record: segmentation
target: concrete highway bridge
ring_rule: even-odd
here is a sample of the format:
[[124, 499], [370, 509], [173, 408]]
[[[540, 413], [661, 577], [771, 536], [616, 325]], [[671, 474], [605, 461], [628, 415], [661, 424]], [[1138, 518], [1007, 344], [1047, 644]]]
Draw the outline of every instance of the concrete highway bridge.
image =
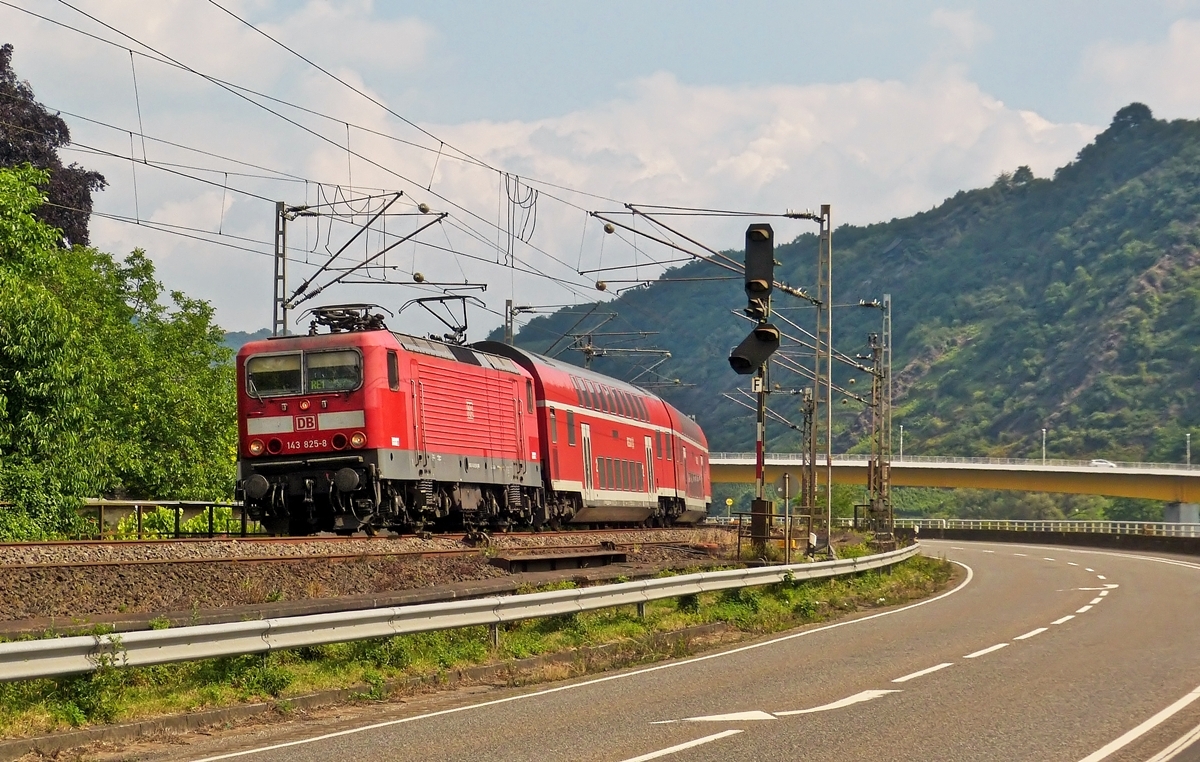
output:
[[[1200, 466], [1147, 463], [1112, 463], [1107, 461], [1033, 460], [978, 458], [909, 457], [891, 462], [892, 486], [952, 487], [1068, 493], [1143, 498], [1190, 504], [1200, 503]], [[711, 476], [713, 483], [750, 483], [754, 481], [755, 462], [753, 453], [715, 453], [710, 456]], [[866, 484], [867, 458], [861, 455], [833, 455], [833, 482]], [[766, 480], [771, 484], [787, 471], [798, 480], [802, 463], [800, 453], [769, 453], [766, 459]], [[818, 455], [818, 482], [824, 482], [825, 459]]]

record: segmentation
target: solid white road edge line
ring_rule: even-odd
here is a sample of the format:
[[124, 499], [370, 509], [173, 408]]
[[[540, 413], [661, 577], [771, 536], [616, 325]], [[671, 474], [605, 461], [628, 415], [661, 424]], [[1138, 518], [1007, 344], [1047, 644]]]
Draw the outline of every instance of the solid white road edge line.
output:
[[1164, 722], [1200, 697], [1200, 686], [1137, 726], [1098, 750], [1084, 758], [1079, 762], [1098, 762], [1106, 758]]
[[936, 665], [892, 680], [891, 683], [902, 683], [940, 670], [953, 665], [953, 663], [948, 662]]
[[1075, 614], [1070, 614], [1072, 615], [1067, 615], [1059, 619], [1052, 622], [1051, 624], [1055, 625], [1059, 625], [1064, 623], [1070, 620], [1075, 618]]
[[1004, 643], [1000, 643], [964, 656], [963, 658], [970, 659], [977, 658], [1001, 649], [1008, 646], [1010, 644], [1006, 642]]
[[1193, 743], [1200, 738], [1200, 726], [1197, 726], [1175, 741], [1157, 754], [1146, 761], [1149, 762], [1167, 762], [1173, 759], [1189, 747]]
[[1048, 630], [1048, 627], [1040, 627], [1022, 635], [1015, 637], [1014, 640], [1025, 640], [1033, 637], [1039, 634]]
[[942, 600], [962, 590], [973, 581], [974, 573], [972, 568], [960, 561], [950, 561], [965, 569], [968, 575], [958, 586], [937, 596], [906, 606], [855, 619], [835, 623], [724, 651], [620, 673], [518, 695], [377, 723], [302, 739], [200, 758], [192, 762], [211, 762], [302, 745], [435, 717], [537, 697], [692, 664], [757, 649], [817, 633], [893, 615]]
[[683, 743], [664, 749], [624, 760], [623, 762], [644, 762], [666, 756], [731, 736], [744, 731], [735, 729], [725, 731]]

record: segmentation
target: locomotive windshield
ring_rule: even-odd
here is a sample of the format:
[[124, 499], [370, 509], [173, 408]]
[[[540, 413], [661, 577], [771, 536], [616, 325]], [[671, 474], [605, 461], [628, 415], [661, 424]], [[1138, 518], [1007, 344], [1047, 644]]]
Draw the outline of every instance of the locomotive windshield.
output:
[[314, 393], [349, 391], [356, 389], [361, 384], [362, 378], [361, 357], [358, 352], [352, 350], [306, 353], [307, 379], [308, 391]]
[[248, 393], [257, 396], [272, 396], [292, 394], [298, 394], [303, 391], [300, 353], [280, 355], [258, 356], [250, 358], [246, 363]]

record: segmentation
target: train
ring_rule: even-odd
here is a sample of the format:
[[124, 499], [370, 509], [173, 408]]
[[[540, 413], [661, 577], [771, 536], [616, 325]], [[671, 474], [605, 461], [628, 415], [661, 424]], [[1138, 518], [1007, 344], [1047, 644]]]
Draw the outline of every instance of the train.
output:
[[662, 526], [700, 522], [712, 503], [707, 441], [699, 424], [663, 399], [638, 386], [500, 342], [460, 343], [393, 332], [368, 305], [344, 305], [317, 310], [308, 335], [283, 335], [244, 344], [236, 358], [239, 432], [237, 491], [249, 517], [274, 534], [464, 531], [489, 532], [523, 527], [556, 529], [570, 524]]

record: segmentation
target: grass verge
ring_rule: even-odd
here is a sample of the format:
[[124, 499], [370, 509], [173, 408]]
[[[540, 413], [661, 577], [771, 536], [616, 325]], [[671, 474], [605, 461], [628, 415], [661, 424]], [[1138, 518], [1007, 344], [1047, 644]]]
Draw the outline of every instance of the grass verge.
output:
[[612, 643], [645, 644], [646, 657], [659, 657], [648, 644], [657, 635], [700, 624], [723, 622], [747, 634], [763, 634], [836, 618], [860, 609], [887, 606], [930, 595], [945, 586], [953, 572], [947, 561], [917, 556], [887, 570], [871, 571], [848, 577], [813, 581], [788, 581], [775, 585], [650, 602], [642, 619], [631, 606], [502, 625], [499, 648], [490, 647], [487, 628], [477, 627], [289, 650], [269, 654], [221, 658], [143, 668], [105, 666], [91, 674], [68, 678], [0, 683], [0, 737], [24, 737], [92, 724], [122, 722], [276, 698], [285, 707], [287, 698], [324, 690], [362, 686], [362, 700], [388, 699], [387, 683], [411, 677], [436, 677], [460, 668]]

